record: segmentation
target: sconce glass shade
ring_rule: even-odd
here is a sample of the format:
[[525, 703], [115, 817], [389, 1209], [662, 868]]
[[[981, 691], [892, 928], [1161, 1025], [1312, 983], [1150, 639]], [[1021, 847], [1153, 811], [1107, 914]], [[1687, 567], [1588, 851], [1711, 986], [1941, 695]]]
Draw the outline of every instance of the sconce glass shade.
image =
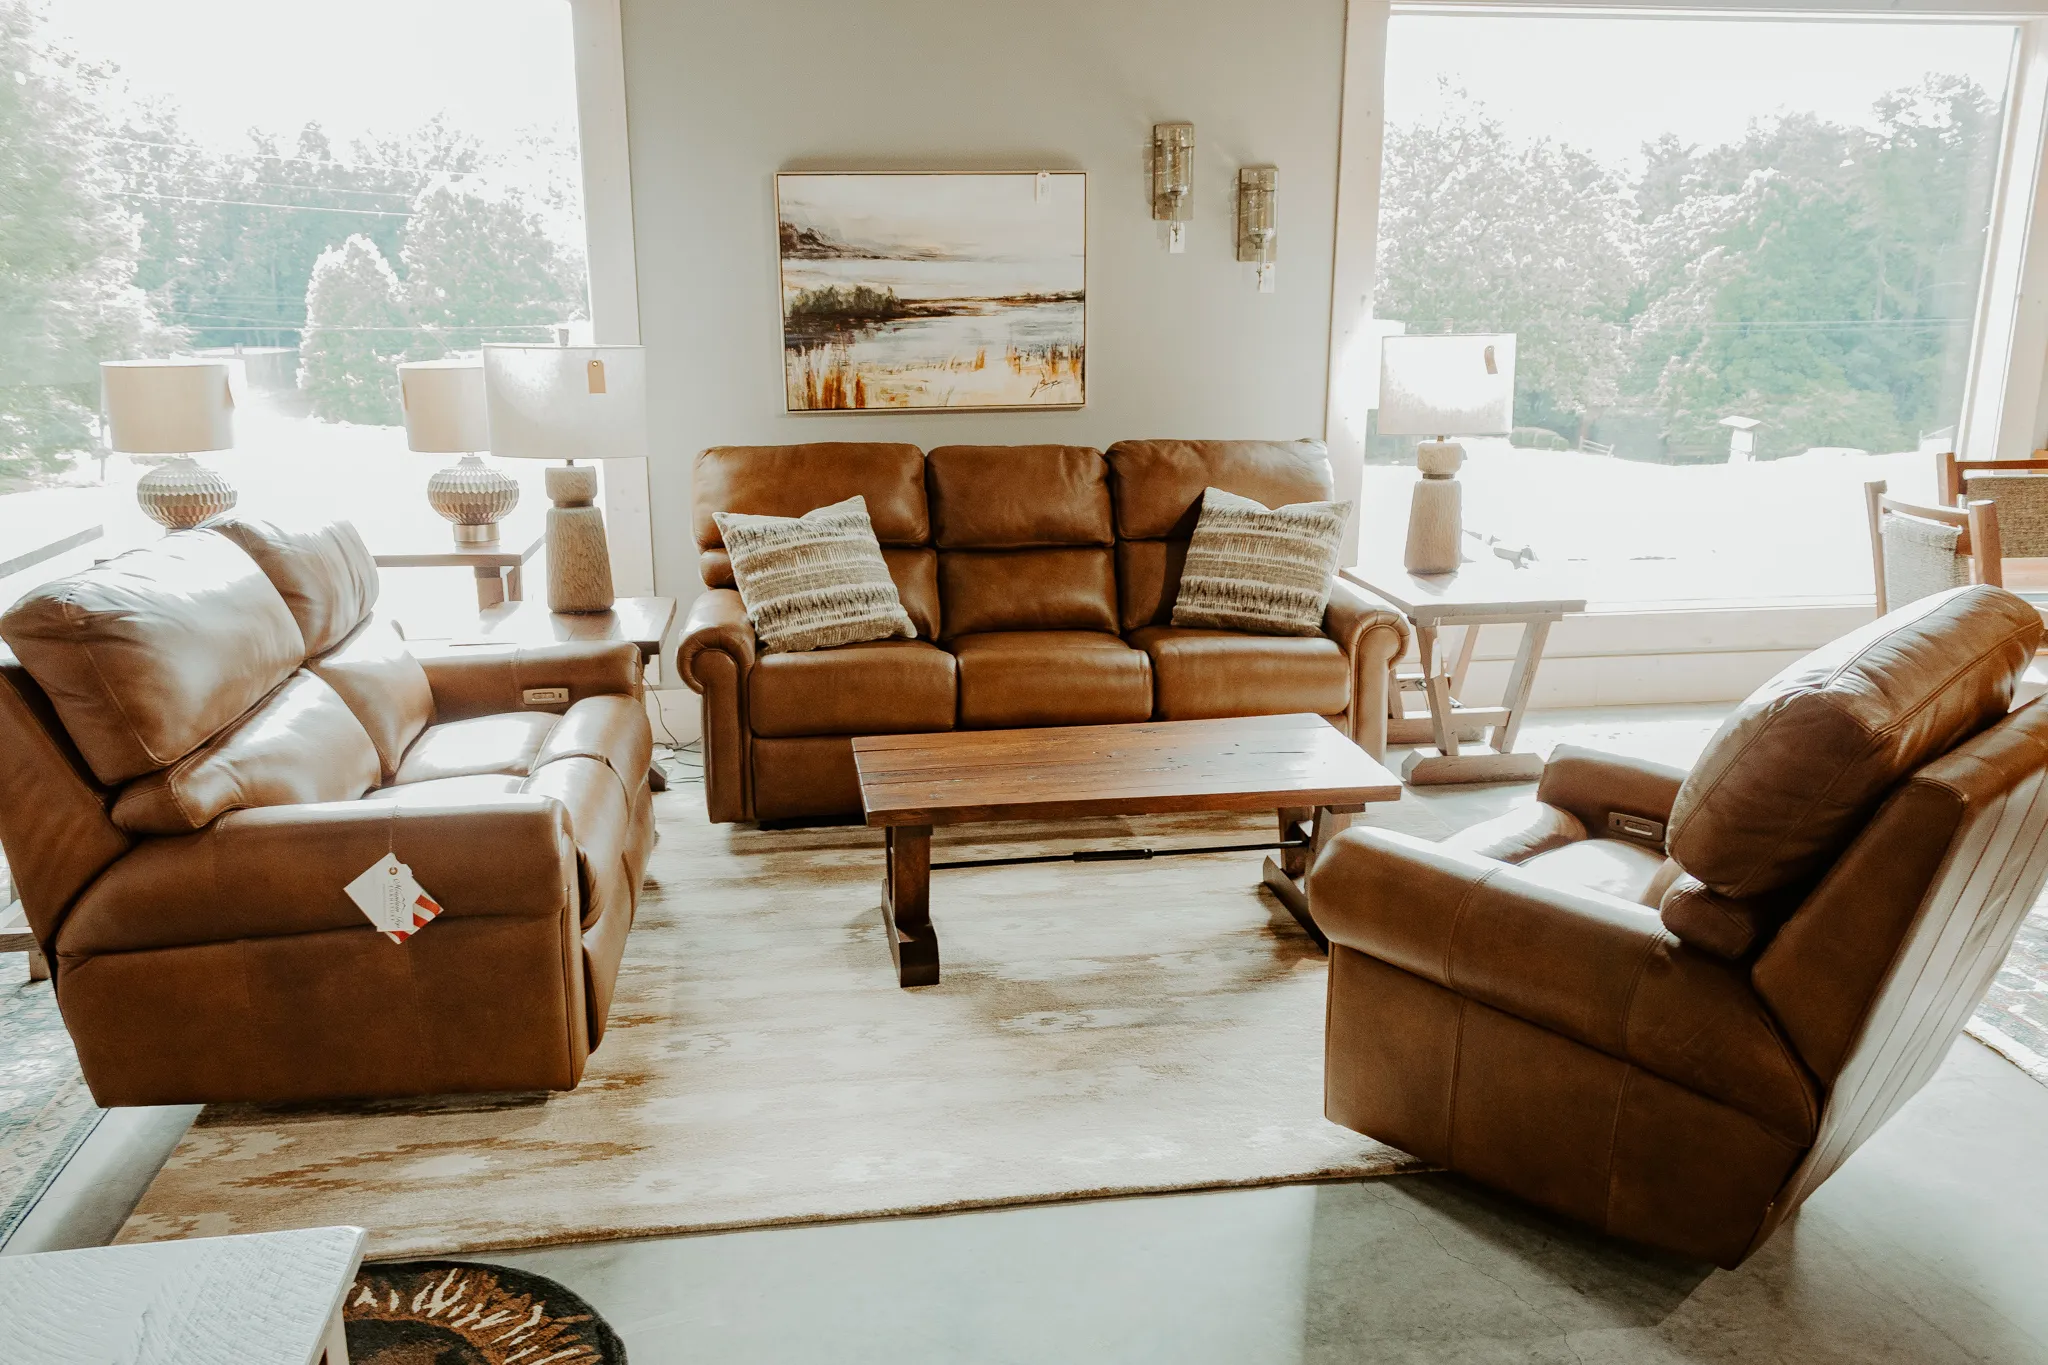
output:
[[1155, 220], [1184, 222], [1192, 219], [1192, 156], [1194, 144], [1194, 124], [1185, 122], [1155, 124], [1153, 131], [1153, 172], [1152, 215]]
[[1244, 167], [1239, 172], [1237, 207], [1238, 232], [1237, 259], [1242, 262], [1270, 263], [1274, 258], [1277, 239], [1276, 216], [1276, 193], [1277, 171], [1275, 167]]
[[646, 457], [646, 356], [639, 346], [543, 346], [485, 345], [483, 362], [490, 451], [500, 458], [562, 460]]
[[1512, 432], [1516, 338], [1513, 333], [1438, 336], [1387, 335], [1382, 341], [1377, 429], [1381, 434], [1441, 437], [1506, 435]]

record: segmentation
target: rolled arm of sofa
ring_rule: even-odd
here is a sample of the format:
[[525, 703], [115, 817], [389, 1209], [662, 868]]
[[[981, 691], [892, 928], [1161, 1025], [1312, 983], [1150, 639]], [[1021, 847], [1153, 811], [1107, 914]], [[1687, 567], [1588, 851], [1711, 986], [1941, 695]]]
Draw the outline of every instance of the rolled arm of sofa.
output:
[[678, 669], [686, 684], [702, 696], [702, 737], [707, 813], [712, 822], [729, 823], [753, 818], [750, 784], [750, 730], [746, 705], [748, 677], [758, 653], [757, 639], [737, 590], [716, 587], [704, 592], [691, 604], [678, 650]]
[[[585, 697], [609, 695], [643, 696], [643, 667], [638, 646], [626, 641], [574, 641], [535, 646], [483, 644], [449, 644], [413, 650], [426, 673], [434, 701], [436, 723], [531, 709], [561, 713]], [[528, 700], [536, 688], [567, 692], [557, 701]]]
[[66, 920], [58, 939], [59, 958], [372, 928], [345, 888], [387, 853], [393, 853], [449, 919], [559, 920], [572, 936], [578, 928], [577, 855], [565, 806], [540, 795], [508, 795], [457, 804], [405, 804], [376, 800], [277, 806], [230, 812], [199, 833], [143, 841], [99, 878]]
[[1330, 940], [1466, 997], [1741, 1108], [1790, 1140], [1809, 1140], [1818, 1114], [1813, 1089], [1740, 969], [1685, 949], [1646, 907], [1592, 890], [1570, 891], [1544, 885], [1506, 864], [1390, 831], [1354, 828], [1335, 839], [1316, 862], [1309, 883], [1310, 910]]
[[1351, 739], [1376, 760], [1384, 756], [1393, 664], [1408, 648], [1410, 633], [1406, 619], [1341, 577], [1335, 580], [1324, 618], [1324, 632], [1343, 648], [1351, 664], [1349, 730]]

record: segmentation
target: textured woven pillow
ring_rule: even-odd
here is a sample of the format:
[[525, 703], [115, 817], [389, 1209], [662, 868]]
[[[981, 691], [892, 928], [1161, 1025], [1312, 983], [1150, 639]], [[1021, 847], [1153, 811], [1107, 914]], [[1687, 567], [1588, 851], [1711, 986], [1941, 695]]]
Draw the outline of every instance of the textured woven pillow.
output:
[[1205, 491], [1200, 515], [1188, 549], [1171, 618], [1173, 626], [1232, 630], [1263, 634], [1309, 636], [1320, 634], [1339, 554], [1342, 533], [1351, 508], [1350, 502], [1308, 502], [1270, 509], [1253, 500], [1212, 487]]
[[873, 530], [863, 496], [856, 496], [795, 518], [722, 512], [712, 514], [731, 559], [733, 574], [750, 619], [765, 651], [797, 652], [864, 641], [915, 637], [914, 627], [902, 605]]

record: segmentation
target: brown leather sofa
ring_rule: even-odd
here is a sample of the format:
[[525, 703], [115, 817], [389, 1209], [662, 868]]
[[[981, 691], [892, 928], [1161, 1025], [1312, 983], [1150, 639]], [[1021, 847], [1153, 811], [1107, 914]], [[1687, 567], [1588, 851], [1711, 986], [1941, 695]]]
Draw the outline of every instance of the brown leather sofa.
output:
[[[856, 735], [1313, 712], [1328, 717], [1375, 757], [1384, 750], [1390, 663], [1407, 647], [1406, 623], [1339, 580], [1318, 638], [1280, 637], [1172, 627], [1170, 615], [1204, 489], [1214, 486], [1275, 506], [1332, 497], [1330, 463], [1320, 443], [1127, 441], [1102, 452], [1079, 446], [947, 446], [925, 454], [912, 445], [839, 443], [707, 449], [695, 463], [694, 528], [706, 590], [691, 607], [679, 651], [680, 674], [702, 697], [707, 806], [713, 822], [845, 816], [861, 809], [850, 747]], [[751, 629], [712, 513], [722, 511], [793, 516], [861, 494], [918, 639], [763, 655]]]
[[[283, 1100], [573, 1088], [600, 1039], [652, 837], [649, 732], [636, 649], [628, 644], [456, 648], [416, 658], [374, 609], [377, 570], [346, 522], [302, 533], [242, 519], [178, 534], [36, 590], [0, 619], [0, 834], [31, 928], [54, 967], [56, 997], [93, 1094], [101, 1105]], [[444, 910], [402, 945], [378, 933], [343, 888], [391, 851]]]
[[1382, 831], [1352, 830], [1330, 844], [1310, 876], [1310, 909], [1331, 940], [1325, 1107], [1330, 1119], [1612, 1234], [1731, 1266], [1740, 1262], [1934, 1073], [1993, 978], [2048, 872], [2048, 706], [2007, 709], [2043, 629], [2032, 606], [1996, 587], [1974, 586], [1917, 602], [1811, 655], [1762, 687], [1727, 721], [1690, 774], [1588, 751], [1560, 750], [1545, 768], [1536, 805], [1438, 845]]

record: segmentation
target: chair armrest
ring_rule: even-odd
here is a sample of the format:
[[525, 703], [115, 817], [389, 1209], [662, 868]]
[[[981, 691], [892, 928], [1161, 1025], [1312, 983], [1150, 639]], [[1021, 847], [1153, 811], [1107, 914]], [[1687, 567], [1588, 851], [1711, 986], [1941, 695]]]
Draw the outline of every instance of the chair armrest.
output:
[[1594, 891], [1569, 891], [1538, 883], [1508, 865], [1389, 831], [1354, 828], [1333, 841], [1318, 859], [1309, 879], [1310, 910], [1333, 944], [1358, 951], [1439, 986], [1742, 1109], [1788, 1140], [1810, 1141], [1817, 1118], [1816, 1092], [1740, 967], [1690, 951], [1664, 929], [1654, 910]]
[[1411, 632], [1405, 618], [1342, 577], [1335, 579], [1323, 622], [1324, 633], [1343, 649], [1352, 666], [1347, 729], [1352, 740], [1376, 760], [1384, 757], [1393, 663], [1407, 651]]
[[1546, 763], [1537, 792], [1537, 800], [1575, 815], [1591, 837], [1608, 837], [1608, 814], [1617, 812], [1667, 824], [1679, 790], [1686, 776], [1685, 770], [1641, 759], [1570, 746], [1557, 746]]
[[1387, 646], [1391, 658], [1397, 658], [1406, 651], [1411, 631], [1405, 617], [1341, 576], [1334, 582], [1323, 620], [1323, 631], [1349, 654], [1355, 653], [1368, 632], [1376, 630], [1392, 633]]
[[719, 651], [729, 657], [743, 680], [758, 656], [757, 640], [738, 590], [728, 588], [708, 589], [693, 601], [687, 616], [678, 650], [678, 671], [688, 686], [702, 695], [706, 690], [706, 678], [697, 665], [700, 657], [708, 651]]
[[[586, 697], [605, 695], [643, 696], [644, 688], [643, 664], [637, 645], [623, 641], [581, 641], [532, 646], [488, 644], [448, 644], [415, 651], [432, 689], [436, 723], [481, 716], [536, 710], [560, 713]], [[525, 699], [529, 689], [565, 689], [568, 696], [557, 702], [531, 703]]]
[[346, 930], [375, 931], [344, 888], [389, 851], [409, 867], [419, 885], [443, 907], [443, 918], [566, 919], [573, 933], [578, 906], [576, 851], [565, 806], [541, 795], [509, 795], [458, 804], [406, 804], [377, 800], [277, 806], [230, 812], [199, 833], [143, 840], [98, 879], [66, 919], [56, 939], [60, 958], [73, 959], [106, 953]]

